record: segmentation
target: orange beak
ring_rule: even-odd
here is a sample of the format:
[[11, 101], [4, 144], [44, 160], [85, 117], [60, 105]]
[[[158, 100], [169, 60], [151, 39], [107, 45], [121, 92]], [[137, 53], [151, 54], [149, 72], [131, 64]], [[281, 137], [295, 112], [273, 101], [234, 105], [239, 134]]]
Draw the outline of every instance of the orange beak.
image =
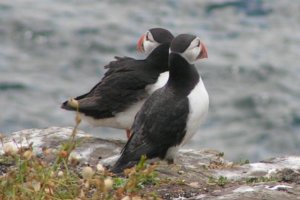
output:
[[200, 42], [200, 47], [201, 45], [202, 49], [198, 57], [198, 59], [208, 58], [207, 48], [206, 47], [203, 42]]
[[137, 51], [141, 53], [144, 53], [144, 48], [143, 44], [145, 37], [145, 35], [142, 35], [138, 41], [137, 46]]

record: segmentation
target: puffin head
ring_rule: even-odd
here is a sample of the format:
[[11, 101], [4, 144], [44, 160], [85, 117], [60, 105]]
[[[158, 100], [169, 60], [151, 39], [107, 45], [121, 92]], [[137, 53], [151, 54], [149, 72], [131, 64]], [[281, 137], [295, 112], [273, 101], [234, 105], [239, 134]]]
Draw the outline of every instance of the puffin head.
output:
[[137, 51], [143, 53], [149, 54], [157, 47], [161, 44], [166, 43], [171, 43], [171, 42], [174, 37], [171, 32], [165, 29], [161, 28], [154, 28], [150, 29], [139, 38], [137, 45]]
[[197, 60], [205, 58], [208, 58], [207, 49], [203, 42], [200, 39], [200, 38], [194, 35], [188, 34], [181, 34], [179, 35], [173, 39], [170, 48], [170, 53], [173, 53], [178, 54], [185, 59], [188, 63], [192, 64], [196, 62]]

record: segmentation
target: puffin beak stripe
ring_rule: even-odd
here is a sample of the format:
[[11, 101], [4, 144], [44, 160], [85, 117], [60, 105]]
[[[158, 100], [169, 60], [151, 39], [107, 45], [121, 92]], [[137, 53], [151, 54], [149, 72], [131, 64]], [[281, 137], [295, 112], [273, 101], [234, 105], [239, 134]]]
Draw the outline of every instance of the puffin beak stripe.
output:
[[138, 41], [137, 46], [137, 51], [141, 53], [144, 53], [144, 48], [143, 44], [145, 37], [145, 35], [142, 35]]
[[208, 58], [207, 48], [206, 47], [203, 42], [200, 42], [200, 47], [201, 45], [202, 49], [198, 57], [198, 59]]

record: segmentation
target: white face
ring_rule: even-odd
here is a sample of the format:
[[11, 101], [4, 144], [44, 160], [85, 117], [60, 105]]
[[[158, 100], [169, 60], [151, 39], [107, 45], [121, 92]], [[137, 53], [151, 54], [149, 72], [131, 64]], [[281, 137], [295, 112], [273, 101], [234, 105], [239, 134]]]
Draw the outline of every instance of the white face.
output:
[[182, 53], [179, 54], [184, 58], [185, 58], [186, 61], [191, 64], [195, 63], [199, 58], [199, 55], [202, 50], [202, 48], [203, 48], [201, 43], [200, 42], [200, 38], [196, 37], [191, 43], [187, 49]]
[[159, 43], [155, 41], [151, 33], [152, 32], [147, 31], [145, 34], [145, 35], [143, 43], [144, 53], [146, 54], [150, 54], [158, 45], [159, 47]]

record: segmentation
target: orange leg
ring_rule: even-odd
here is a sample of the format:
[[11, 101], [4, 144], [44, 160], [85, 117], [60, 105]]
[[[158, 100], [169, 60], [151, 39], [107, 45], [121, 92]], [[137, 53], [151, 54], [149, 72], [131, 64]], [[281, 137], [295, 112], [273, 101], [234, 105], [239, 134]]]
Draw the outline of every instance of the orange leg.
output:
[[126, 129], [126, 133], [127, 139], [129, 139], [131, 135], [130, 129]]

